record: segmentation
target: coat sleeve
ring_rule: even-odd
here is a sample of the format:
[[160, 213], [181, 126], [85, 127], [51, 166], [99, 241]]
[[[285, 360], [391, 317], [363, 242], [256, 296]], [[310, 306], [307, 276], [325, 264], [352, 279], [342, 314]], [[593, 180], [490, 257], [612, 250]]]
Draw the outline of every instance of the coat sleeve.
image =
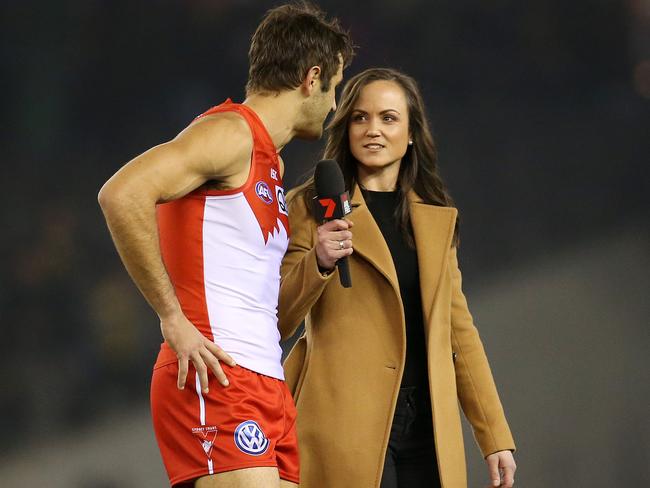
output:
[[316, 224], [304, 201], [302, 194], [295, 191], [288, 192], [287, 197], [291, 235], [287, 251], [281, 265], [281, 280], [278, 310], [279, 322], [278, 326], [283, 340], [291, 337], [320, 296], [326, 285], [338, 271], [325, 276], [318, 270], [315, 248], [316, 238]]
[[475, 437], [484, 457], [501, 450], [515, 450], [515, 446], [497, 391], [482, 343], [468, 308], [467, 302], [462, 290], [462, 278], [458, 264], [456, 248], [450, 250], [450, 269], [452, 281], [451, 322], [452, 346], [456, 359], [455, 366], [458, 395], [463, 410], [473, 429]]

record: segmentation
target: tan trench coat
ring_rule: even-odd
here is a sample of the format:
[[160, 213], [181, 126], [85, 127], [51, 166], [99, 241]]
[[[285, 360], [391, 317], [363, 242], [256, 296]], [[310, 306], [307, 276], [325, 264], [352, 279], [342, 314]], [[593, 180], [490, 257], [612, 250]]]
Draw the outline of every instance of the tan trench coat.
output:
[[[302, 488], [379, 488], [395, 405], [405, 362], [405, 322], [396, 271], [387, 245], [357, 186], [352, 201], [354, 255], [349, 258], [353, 288], [341, 288], [337, 271], [326, 277], [318, 272], [315, 253], [316, 225], [302, 197], [295, 190], [288, 195], [292, 236], [283, 264], [279, 305], [280, 327], [283, 338], [290, 336], [305, 317], [306, 331], [293, 348], [284, 364], [287, 384], [294, 395], [298, 412], [298, 435], [300, 450]], [[472, 426], [483, 456], [515, 447], [496, 389], [484, 350], [461, 288], [461, 276], [452, 239], [457, 213], [456, 209], [423, 204], [413, 192], [410, 196], [410, 212], [417, 250], [428, 357], [428, 369], [437, 460], [443, 488], [466, 488], [466, 469], [458, 401]]]

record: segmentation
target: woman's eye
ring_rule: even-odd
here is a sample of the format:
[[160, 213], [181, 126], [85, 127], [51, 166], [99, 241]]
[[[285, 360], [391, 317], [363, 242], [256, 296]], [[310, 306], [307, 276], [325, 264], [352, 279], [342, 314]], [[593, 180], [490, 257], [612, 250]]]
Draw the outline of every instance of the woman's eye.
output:
[[352, 117], [353, 122], [354, 121], [361, 121], [365, 120], [365, 116], [361, 114], [357, 114]]

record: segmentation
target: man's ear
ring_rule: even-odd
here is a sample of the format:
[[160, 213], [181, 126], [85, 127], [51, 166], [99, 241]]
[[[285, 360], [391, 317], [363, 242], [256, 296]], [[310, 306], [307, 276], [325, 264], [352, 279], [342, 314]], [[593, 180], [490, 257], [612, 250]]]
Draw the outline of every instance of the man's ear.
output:
[[321, 81], [321, 68], [318, 66], [312, 66], [308, 71], [301, 85], [301, 90], [306, 96], [310, 96], [313, 92], [315, 88], [317, 88]]

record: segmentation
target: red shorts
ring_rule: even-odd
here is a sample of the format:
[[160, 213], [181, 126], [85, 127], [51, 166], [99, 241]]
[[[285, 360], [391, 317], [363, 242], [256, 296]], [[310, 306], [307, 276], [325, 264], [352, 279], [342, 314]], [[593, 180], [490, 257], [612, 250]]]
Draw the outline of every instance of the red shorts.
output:
[[281, 479], [299, 484], [299, 459], [295, 424], [296, 410], [290, 392], [283, 381], [257, 373], [239, 366], [233, 367], [220, 363], [231, 385], [224, 387], [219, 384], [213, 374], [209, 374], [209, 394], [203, 394], [198, 383], [197, 375], [190, 362], [188, 378], [184, 391], [176, 389], [178, 366], [175, 362], [154, 368], [151, 389], [151, 405], [154, 428], [161, 454], [172, 486], [179, 486], [206, 475], [253, 467], [277, 467]]

